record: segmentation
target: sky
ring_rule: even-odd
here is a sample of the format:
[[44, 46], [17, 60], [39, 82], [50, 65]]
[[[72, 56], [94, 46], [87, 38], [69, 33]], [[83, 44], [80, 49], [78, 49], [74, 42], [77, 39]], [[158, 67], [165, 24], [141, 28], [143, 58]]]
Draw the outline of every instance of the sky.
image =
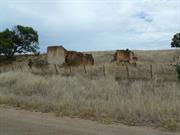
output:
[[124, 49], [128, 48], [141, 50], [142, 49], [170, 49], [170, 43], [174, 34], [180, 32], [180, 0], [0, 0], [0, 32], [7, 28], [12, 28], [16, 25], [30, 26], [31, 27], [38, 31], [39, 36], [40, 52], [46, 52], [47, 46], [54, 45], [63, 45], [67, 50], [88, 51], [94, 51], [109, 50]]

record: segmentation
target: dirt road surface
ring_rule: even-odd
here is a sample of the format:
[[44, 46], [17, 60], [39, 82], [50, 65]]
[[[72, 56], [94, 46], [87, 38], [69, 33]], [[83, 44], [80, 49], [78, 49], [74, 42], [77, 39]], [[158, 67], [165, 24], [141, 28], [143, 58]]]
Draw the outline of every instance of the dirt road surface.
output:
[[114, 125], [116, 124], [108, 125], [100, 124], [96, 122], [74, 118], [73, 119], [64, 117], [62, 118], [56, 117], [49, 113], [47, 114], [36, 112], [32, 112], [21, 110], [16, 110], [16, 109], [0, 107], [0, 135], [180, 135], [180, 133], [171, 133], [160, 131], [153, 129], [145, 127], [130, 127], [122, 125]]

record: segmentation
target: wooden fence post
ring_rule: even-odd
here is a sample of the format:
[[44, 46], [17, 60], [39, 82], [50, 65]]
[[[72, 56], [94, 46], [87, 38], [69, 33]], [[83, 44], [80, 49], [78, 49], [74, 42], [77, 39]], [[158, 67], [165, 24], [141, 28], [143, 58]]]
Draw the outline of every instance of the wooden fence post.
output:
[[150, 68], [150, 74], [152, 80], [153, 77], [153, 68], [151, 63]]
[[69, 66], [69, 70], [71, 74], [72, 71], [71, 66]]
[[56, 64], [54, 64], [55, 69], [56, 73], [57, 74], [58, 74], [58, 70]]
[[173, 56], [173, 63], [176, 63], [176, 56]]
[[12, 65], [12, 71], [14, 71], [14, 67]]
[[128, 65], [124, 65], [126, 66], [127, 75], [127, 79], [129, 79], [129, 70]]
[[21, 65], [19, 67], [21, 71], [23, 71]]
[[106, 76], [105, 69], [105, 65], [103, 65], [103, 74], [105, 78]]
[[87, 71], [85, 65], [83, 65], [85, 74], [87, 74]]

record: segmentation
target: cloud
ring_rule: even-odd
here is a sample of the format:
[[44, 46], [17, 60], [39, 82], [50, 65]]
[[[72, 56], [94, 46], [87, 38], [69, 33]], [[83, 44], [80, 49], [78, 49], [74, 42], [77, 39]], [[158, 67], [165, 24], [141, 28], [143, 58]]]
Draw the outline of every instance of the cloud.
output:
[[125, 0], [62, 0], [8, 0], [0, 3], [0, 12], [3, 13], [0, 17], [1, 23], [0, 30], [15, 25], [19, 24], [31, 26], [39, 31], [41, 50], [46, 51], [47, 45], [62, 44], [68, 49], [79, 50], [108, 50], [125, 48], [140, 49], [153, 49], [170, 48], [170, 41], [173, 35], [174, 34], [180, 31], [180, 6], [179, 8], [180, 2], [177, 0]]
[[141, 19], [147, 22], [152, 22], [153, 21], [152, 16], [151, 16], [147, 13], [143, 11], [141, 11], [136, 13], [132, 16], [139, 18], [137, 19]]

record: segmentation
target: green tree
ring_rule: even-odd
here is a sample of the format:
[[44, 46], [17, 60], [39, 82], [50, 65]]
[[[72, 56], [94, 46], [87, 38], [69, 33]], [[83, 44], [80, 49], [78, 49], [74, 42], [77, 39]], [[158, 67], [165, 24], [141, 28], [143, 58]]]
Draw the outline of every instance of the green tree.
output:
[[13, 42], [12, 41], [12, 35], [13, 35], [12, 31], [11, 31], [8, 29], [4, 30], [6, 31], [0, 32], [0, 54], [3, 54], [7, 56], [11, 54], [10, 53], [13, 51], [11, 50]]
[[176, 33], [173, 37], [172, 39], [171, 46], [172, 47], [180, 47], [180, 33]]
[[30, 27], [26, 27], [18, 25], [11, 30], [7, 29], [2, 32], [0, 32], [0, 54], [4, 54], [5, 56], [9, 58], [14, 56], [15, 53], [19, 53], [20, 54], [25, 53], [23, 54], [30, 52], [36, 53], [39, 48], [38, 41], [38, 33], [34, 29]]

